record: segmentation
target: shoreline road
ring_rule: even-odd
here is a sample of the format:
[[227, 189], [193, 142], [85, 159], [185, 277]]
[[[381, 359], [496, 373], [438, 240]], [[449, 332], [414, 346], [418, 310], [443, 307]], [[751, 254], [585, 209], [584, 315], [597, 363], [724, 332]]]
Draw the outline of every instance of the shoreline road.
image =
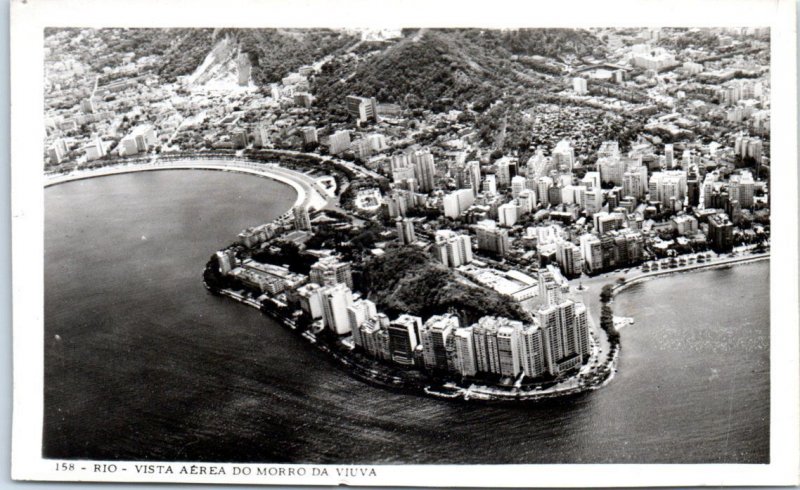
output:
[[201, 158], [195, 159], [187, 158], [178, 160], [157, 161], [148, 163], [128, 164], [117, 165], [88, 170], [79, 170], [69, 174], [45, 177], [44, 187], [47, 187], [77, 180], [135, 172], [182, 169], [195, 170], [206, 170], [229, 171], [249, 174], [271, 179], [291, 186], [298, 194], [293, 206], [302, 206], [316, 210], [325, 207], [330, 199], [325, 191], [314, 178], [299, 172], [281, 167], [276, 164], [267, 164], [255, 163], [242, 160], [230, 160], [218, 158]]

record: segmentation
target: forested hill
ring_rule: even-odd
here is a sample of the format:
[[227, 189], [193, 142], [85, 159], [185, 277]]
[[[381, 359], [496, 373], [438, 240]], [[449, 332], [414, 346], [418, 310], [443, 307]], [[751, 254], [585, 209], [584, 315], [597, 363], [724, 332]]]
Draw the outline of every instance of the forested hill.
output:
[[342, 91], [367, 96], [373, 96], [382, 102], [396, 103], [409, 108], [422, 108], [440, 111], [446, 108], [463, 107], [491, 94], [518, 86], [520, 77], [529, 77], [531, 64], [525, 57], [544, 57], [553, 59], [554, 65], [539, 64], [558, 74], [558, 62], [566, 56], [584, 57], [602, 51], [602, 42], [587, 31], [572, 31], [557, 29], [486, 30], [474, 29], [427, 29], [421, 32], [409, 30], [401, 40], [363, 57], [341, 57], [327, 63], [313, 81], [313, 90], [320, 106], [333, 114], [343, 111]]
[[118, 66], [132, 53], [136, 59], [146, 58], [148, 62], [138, 65], [147, 72], [156, 74], [165, 82], [173, 82], [180, 76], [190, 75], [223, 38], [231, 40], [238, 51], [249, 55], [252, 66], [252, 82], [261, 87], [275, 83], [304, 65], [320, 63], [323, 69], [311, 78], [312, 91], [318, 102], [316, 106], [334, 116], [344, 113], [344, 93], [375, 97], [381, 102], [397, 103], [407, 108], [441, 110], [466, 107], [482, 100], [482, 106], [496, 99], [499, 94], [519, 88], [523, 83], [526, 89], [548, 87], [547, 77], [561, 74], [564, 60], [600, 54], [604, 48], [602, 41], [588, 31], [559, 29], [484, 30], [476, 29], [404, 29], [401, 37], [382, 41], [362, 41], [360, 32], [326, 29], [110, 29], [71, 29], [70, 44], [85, 48], [76, 51], [95, 54], [85, 61], [96, 73], [102, 73], [104, 68]]

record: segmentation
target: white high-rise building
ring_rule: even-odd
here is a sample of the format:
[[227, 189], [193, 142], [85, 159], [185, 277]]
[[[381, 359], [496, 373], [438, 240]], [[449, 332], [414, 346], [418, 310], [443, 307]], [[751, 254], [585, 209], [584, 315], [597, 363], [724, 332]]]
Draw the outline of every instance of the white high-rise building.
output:
[[546, 370], [546, 364], [544, 350], [544, 345], [542, 332], [538, 325], [526, 325], [519, 333], [519, 339], [520, 359], [522, 371], [528, 378], [535, 378], [543, 374]]
[[410, 219], [406, 218], [397, 218], [396, 223], [396, 228], [399, 240], [402, 245], [408, 245], [416, 242], [416, 237], [414, 228], [413, 223]]
[[514, 176], [511, 180], [512, 195], [515, 199], [519, 197], [520, 193], [526, 188], [526, 179], [521, 176]]
[[603, 268], [603, 262], [601, 242], [597, 236], [592, 234], [585, 234], [580, 237], [581, 249], [584, 260], [584, 269], [590, 273], [602, 270]]
[[455, 268], [473, 261], [471, 241], [469, 235], [458, 234], [450, 230], [439, 230], [436, 232], [434, 249], [437, 257], [446, 267]]
[[344, 284], [339, 284], [324, 288], [322, 294], [323, 312], [323, 320], [325, 327], [338, 335], [350, 333], [351, 329], [348, 309], [353, 303], [351, 290]]
[[366, 320], [377, 316], [377, 309], [375, 303], [366, 299], [359, 299], [347, 308], [349, 321], [352, 334], [356, 345], [363, 345], [360, 328]]
[[506, 325], [500, 326], [497, 330], [497, 345], [500, 373], [503, 376], [516, 377], [521, 371], [521, 365], [519, 356], [518, 333], [521, 328], [521, 322], [512, 322], [520, 325], [516, 326]]
[[498, 220], [501, 226], [508, 227], [512, 227], [516, 223], [518, 218], [518, 214], [517, 205], [513, 203], [506, 203], [498, 207]]
[[663, 205], [670, 206], [672, 198], [678, 202], [682, 203], [687, 193], [687, 175], [686, 171], [680, 170], [671, 170], [673, 171], [654, 172], [650, 179], [649, 185], [650, 199], [662, 202]]
[[471, 188], [469, 189], [460, 189], [452, 192], [444, 196], [443, 201], [444, 215], [452, 219], [456, 219], [474, 203], [475, 197]]
[[477, 363], [475, 354], [475, 350], [473, 338], [473, 332], [471, 328], [458, 328], [453, 333], [455, 342], [456, 354], [455, 368], [459, 375], [469, 377], [474, 376], [477, 372]]
[[564, 275], [574, 277], [579, 276], [583, 270], [583, 256], [580, 247], [568, 241], [563, 240], [556, 243], [556, 259]]

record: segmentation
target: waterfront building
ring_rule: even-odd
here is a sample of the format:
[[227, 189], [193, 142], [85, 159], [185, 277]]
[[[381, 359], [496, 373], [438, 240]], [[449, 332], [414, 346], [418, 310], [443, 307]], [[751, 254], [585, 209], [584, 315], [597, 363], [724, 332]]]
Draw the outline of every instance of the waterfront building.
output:
[[235, 253], [232, 249], [225, 249], [227, 250], [218, 251], [216, 255], [219, 267], [219, 272], [224, 275], [228, 274], [237, 264]]
[[519, 354], [522, 372], [529, 378], [536, 378], [542, 375], [546, 370], [546, 365], [544, 349], [544, 343], [542, 331], [538, 325], [530, 324], [521, 329], [518, 335]]
[[580, 247], [568, 241], [562, 240], [556, 243], [556, 260], [563, 274], [569, 277], [579, 277], [583, 271], [583, 258]]
[[585, 307], [580, 315], [576, 315], [576, 304], [570, 300], [565, 300], [561, 303], [542, 306], [536, 313], [539, 325], [542, 330], [545, 347], [544, 352], [545, 363], [550, 374], [557, 376], [579, 367], [584, 356], [589, 354], [588, 349], [589, 344], [587, 324], [585, 320]]
[[472, 252], [472, 244], [469, 236], [455, 233], [451, 230], [437, 230], [435, 237], [435, 254], [441, 263], [450, 268], [455, 268], [473, 261]]
[[500, 373], [502, 376], [515, 377], [521, 372], [521, 365], [519, 356], [518, 333], [522, 326], [522, 322], [510, 321], [505, 325], [500, 326], [497, 330], [497, 345]]
[[357, 123], [365, 122], [371, 120], [378, 122], [381, 120], [378, 114], [376, 99], [354, 96], [346, 96], [346, 108], [349, 114], [357, 120]]
[[337, 335], [343, 335], [351, 332], [350, 319], [348, 308], [353, 305], [352, 292], [345, 284], [337, 284], [333, 286], [328, 286], [322, 289], [323, 317], [324, 326]]
[[87, 161], [91, 161], [96, 160], [105, 156], [106, 155], [105, 146], [102, 141], [99, 137], [94, 137], [96, 138], [91, 139], [89, 143], [82, 148]]
[[713, 215], [708, 217], [708, 237], [711, 248], [717, 252], [729, 252], [733, 246], [733, 224], [725, 213]]
[[408, 245], [416, 242], [416, 237], [414, 229], [413, 223], [410, 219], [406, 218], [399, 218], [399, 216], [396, 220], [396, 229], [399, 240], [401, 245]]
[[418, 335], [422, 327], [422, 319], [412, 315], [404, 314], [395, 319], [388, 324], [389, 346], [392, 360], [397, 363], [403, 365], [410, 366], [414, 366], [414, 352], [418, 344]]
[[421, 342], [423, 347], [423, 359], [426, 369], [434, 371], [448, 371], [448, 357], [446, 348], [449, 338], [452, 334], [454, 329], [459, 328], [459, 322], [457, 316], [450, 314], [432, 316], [425, 322], [420, 331]]
[[455, 347], [455, 361], [454, 370], [459, 373], [462, 377], [472, 377], [478, 372], [472, 328], [458, 328], [453, 332], [453, 336]]
[[325, 286], [329, 286], [337, 284], [346, 284], [351, 290], [353, 286], [351, 264], [340, 260], [334, 256], [327, 256], [319, 259], [316, 263], [311, 266], [309, 275], [312, 282]]
[[242, 149], [247, 147], [249, 143], [248, 138], [247, 131], [241, 128], [237, 128], [232, 131], [230, 135], [230, 139], [234, 149]]
[[485, 373], [500, 373], [499, 353], [497, 347], [497, 319], [494, 317], [481, 317], [477, 324], [472, 327], [475, 351], [477, 371]]
[[603, 259], [600, 239], [596, 235], [590, 234], [585, 234], [580, 237], [581, 249], [584, 260], [584, 268], [587, 273], [592, 273], [597, 272], [603, 269]]
[[333, 155], [338, 155], [349, 149], [351, 145], [350, 132], [346, 130], [341, 130], [329, 136], [329, 153]]
[[367, 319], [372, 318], [377, 316], [377, 309], [375, 303], [366, 299], [360, 299], [353, 302], [353, 304], [347, 307], [348, 318], [355, 345], [359, 345], [363, 343], [361, 336], [361, 327]]
[[300, 205], [293, 208], [294, 223], [296, 230], [312, 230], [309, 212], [308, 208], [304, 206]]
[[[48, 149], [48, 158], [51, 164], [57, 164], [61, 163], [64, 159], [67, 153], [66, 149], [66, 145], [63, 145], [63, 139], [57, 139], [55, 143]], [[61, 144], [58, 143], [61, 142]]]
[[500, 256], [504, 256], [510, 248], [508, 230], [497, 227], [496, 221], [491, 220], [484, 220], [477, 223], [475, 228], [479, 250], [488, 251], [496, 254]]
[[324, 315], [324, 311], [322, 295], [323, 295], [323, 287], [315, 283], [308, 283], [295, 290], [295, 295], [302, 311], [304, 311], [313, 320], [321, 319]]
[[472, 189], [460, 189], [447, 194], [443, 198], [444, 215], [455, 220], [474, 203], [475, 199]]

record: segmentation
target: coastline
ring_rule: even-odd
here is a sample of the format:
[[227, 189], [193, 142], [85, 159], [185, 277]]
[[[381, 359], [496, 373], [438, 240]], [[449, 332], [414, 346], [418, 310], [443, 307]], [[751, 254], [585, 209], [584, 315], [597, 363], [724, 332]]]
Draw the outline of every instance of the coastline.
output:
[[167, 170], [204, 170], [237, 172], [265, 178], [288, 185], [294, 189], [297, 195], [292, 207], [303, 206], [321, 210], [329, 201], [321, 192], [311, 177], [296, 171], [281, 167], [276, 164], [260, 164], [249, 162], [243, 159], [203, 158], [198, 157], [143, 163], [119, 163], [87, 170], [82, 170], [70, 173], [50, 176], [45, 176], [43, 187], [48, 187], [74, 181], [92, 178], [137, 172]]
[[673, 274], [687, 272], [692, 272], [701, 270], [719, 268], [737, 265], [741, 265], [770, 259], [770, 252], [740, 257], [734, 257], [723, 259], [710, 263], [695, 264], [684, 266], [680, 266], [672, 269], [643, 273], [630, 279], [626, 279], [624, 284], [615, 284], [612, 290], [613, 294], [615, 295], [636, 284], [652, 279]]
[[[326, 341], [305, 330], [298, 329], [294, 322], [255, 300], [238, 292], [226, 289], [213, 289], [203, 282], [209, 293], [221, 295], [256, 309], [265, 314], [301, 338], [321, 352], [337, 367], [358, 380], [377, 387], [410, 394], [465, 403], [533, 403], [551, 399], [577, 396], [604, 387], [613, 379], [619, 354], [618, 348], [610, 360], [609, 358], [592, 370], [590, 365], [579, 373], [560, 381], [554, 386], [539, 390], [503, 392], [496, 388], [483, 385], [473, 385], [467, 388], [455, 386], [452, 382], [437, 384], [431, 383], [429, 379], [403, 379], [400, 375], [406, 373], [396, 368], [381, 365], [378, 370], [375, 365], [367, 365], [362, 363], [340, 344]], [[592, 373], [598, 376], [585, 380], [578, 376]], [[575, 384], [574, 386], [558, 387], [563, 383]]]

